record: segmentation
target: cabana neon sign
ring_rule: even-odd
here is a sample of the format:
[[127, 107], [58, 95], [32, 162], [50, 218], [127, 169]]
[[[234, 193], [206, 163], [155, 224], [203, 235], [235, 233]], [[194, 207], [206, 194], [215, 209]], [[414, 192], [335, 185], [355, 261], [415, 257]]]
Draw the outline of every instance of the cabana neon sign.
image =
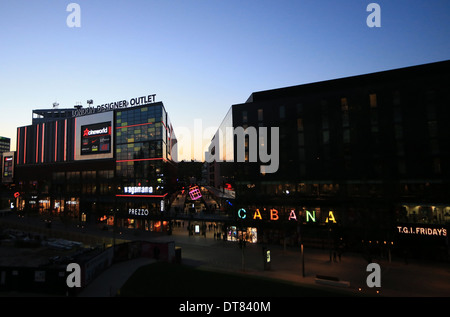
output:
[[[244, 208], [240, 208], [237, 213], [237, 214], [240, 219], [244, 219], [263, 220], [263, 217], [259, 209], [256, 209], [253, 213], [253, 215], [248, 214]], [[269, 212], [265, 217], [272, 221], [278, 221], [281, 215], [277, 209], [271, 208]], [[317, 223], [316, 212], [314, 209], [313, 211], [305, 210], [306, 218], [306, 223]], [[296, 213], [294, 209], [291, 209], [286, 220], [291, 221], [299, 221], [300, 216], [300, 212]], [[334, 215], [333, 211], [330, 210], [327, 217], [325, 219], [325, 223], [336, 223], [336, 219]]]

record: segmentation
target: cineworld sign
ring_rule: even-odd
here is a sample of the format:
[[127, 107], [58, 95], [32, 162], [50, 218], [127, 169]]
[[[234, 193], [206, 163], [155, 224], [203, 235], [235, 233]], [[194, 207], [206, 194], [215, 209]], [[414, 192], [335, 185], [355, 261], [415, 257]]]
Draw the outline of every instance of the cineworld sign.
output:
[[87, 127], [83, 132], [83, 137], [96, 135], [105, 134], [109, 134], [110, 136], [111, 132], [110, 128], [111, 127], [107, 126], [100, 129], [94, 130], [89, 130]]
[[132, 98], [128, 100], [123, 100], [112, 102], [107, 103], [95, 106], [90, 106], [86, 108], [81, 108], [72, 110], [72, 117], [76, 117], [109, 111], [124, 108], [138, 106], [150, 103], [154, 103], [156, 94], [151, 94], [143, 96]]
[[[237, 213], [239, 219], [243, 219], [264, 220], [278, 221], [283, 215], [279, 213], [278, 209], [271, 208], [268, 214], [265, 212], [262, 213], [267, 215], [263, 216], [260, 210], [256, 209], [253, 213], [249, 212], [243, 208], [240, 208]], [[289, 213], [283, 213], [286, 220], [291, 221], [299, 221], [300, 216], [300, 212], [296, 212], [293, 208]], [[304, 210], [306, 215], [306, 223], [316, 223], [317, 221], [316, 214], [315, 210], [311, 211], [307, 210]], [[325, 223], [337, 223], [336, 218], [333, 211], [330, 210], [326, 218], [325, 219]]]

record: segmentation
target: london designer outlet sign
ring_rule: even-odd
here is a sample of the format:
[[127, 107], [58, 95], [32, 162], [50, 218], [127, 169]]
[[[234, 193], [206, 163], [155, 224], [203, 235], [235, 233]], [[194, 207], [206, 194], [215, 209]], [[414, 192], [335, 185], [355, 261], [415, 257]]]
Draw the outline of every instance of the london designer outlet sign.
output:
[[132, 98], [129, 100], [124, 100], [112, 102], [107, 103], [95, 106], [95, 107], [91, 106], [86, 108], [81, 108], [72, 110], [72, 117], [76, 117], [81, 116], [98, 113], [124, 108], [137, 106], [155, 102], [156, 93], [144, 96]]

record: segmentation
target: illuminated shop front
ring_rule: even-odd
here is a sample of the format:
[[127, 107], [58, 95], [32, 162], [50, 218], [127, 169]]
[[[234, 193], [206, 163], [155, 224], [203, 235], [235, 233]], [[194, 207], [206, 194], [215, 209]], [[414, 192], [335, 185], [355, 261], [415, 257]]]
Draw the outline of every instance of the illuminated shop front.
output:
[[129, 229], [138, 229], [146, 231], [157, 232], [167, 232], [169, 229], [169, 221], [159, 220], [162, 213], [161, 208], [162, 205], [160, 201], [159, 202], [140, 204], [139, 205], [135, 202], [131, 203], [130, 202], [125, 204], [126, 205], [125, 212], [117, 212], [117, 226]]
[[228, 227], [226, 232], [228, 241], [238, 241], [242, 239], [251, 243], [283, 243], [294, 246], [298, 245], [302, 231], [304, 240], [308, 240], [308, 238], [319, 238], [327, 240], [331, 238], [330, 233], [330, 229], [336, 231], [339, 227], [341, 215], [341, 211], [339, 210], [322, 207], [295, 207], [279, 206], [270, 208], [259, 206], [251, 206], [247, 207], [242, 207], [237, 210], [235, 215], [236, 223]]
[[424, 205], [416, 204], [404, 204], [401, 206], [401, 210], [398, 216], [398, 220], [401, 222], [412, 223], [442, 224], [450, 223], [450, 205], [437, 204], [435, 205], [428, 204]]
[[239, 228], [235, 226], [231, 226], [227, 228], [227, 241], [232, 241], [234, 242], [243, 240], [250, 243], [257, 243], [258, 241], [257, 228], [253, 227], [248, 227], [242, 230]]
[[397, 214], [397, 222], [394, 229], [396, 240], [405, 254], [430, 259], [448, 260], [450, 255], [449, 231], [450, 229], [450, 205], [442, 204], [411, 204], [402, 204]]

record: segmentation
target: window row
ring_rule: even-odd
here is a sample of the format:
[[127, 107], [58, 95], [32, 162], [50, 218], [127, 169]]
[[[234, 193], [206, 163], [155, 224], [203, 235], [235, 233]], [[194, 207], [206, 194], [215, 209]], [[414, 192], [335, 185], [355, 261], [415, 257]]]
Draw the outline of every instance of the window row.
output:
[[163, 146], [161, 141], [149, 141], [147, 142], [137, 142], [133, 143], [121, 144], [117, 145], [116, 152], [116, 160], [131, 160], [151, 158], [161, 158], [163, 153], [162, 150]]
[[159, 121], [158, 123], [145, 124], [132, 127], [128, 127], [116, 129], [116, 143], [119, 144], [137, 142], [160, 139], [162, 136], [162, 125]]

